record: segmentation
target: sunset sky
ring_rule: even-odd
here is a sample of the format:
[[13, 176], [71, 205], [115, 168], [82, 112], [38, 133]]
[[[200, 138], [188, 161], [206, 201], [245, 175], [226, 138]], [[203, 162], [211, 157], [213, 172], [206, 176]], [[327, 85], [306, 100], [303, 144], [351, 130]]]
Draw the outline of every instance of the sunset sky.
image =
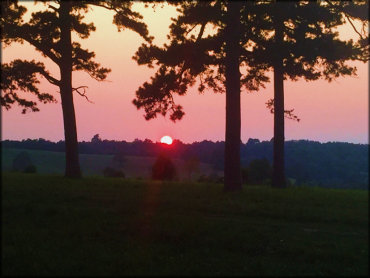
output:
[[[88, 95], [93, 104], [78, 95], [74, 97], [79, 141], [90, 141], [93, 136], [98, 133], [102, 139], [132, 141], [136, 138], [143, 140], [147, 138], [157, 142], [164, 134], [187, 143], [204, 140], [223, 141], [225, 133], [225, 95], [206, 91], [203, 95], [199, 95], [195, 86], [191, 88], [186, 96], [176, 98], [178, 104], [182, 105], [186, 114], [181, 121], [174, 123], [167, 117], [146, 121], [143, 116], [144, 111], [136, 109], [132, 102], [137, 88], [151, 77], [156, 70], [139, 65], [131, 58], [143, 41], [139, 35], [128, 29], [117, 33], [117, 27], [112, 24], [113, 13], [101, 8], [95, 8], [86, 15], [85, 22], [94, 22], [97, 29], [88, 39], [82, 40], [82, 46], [96, 53], [95, 61], [112, 70], [105, 82], [97, 82], [81, 71], [73, 74], [73, 86], [88, 85]], [[368, 133], [369, 63], [355, 62], [359, 76], [340, 78], [330, 83], [323, 80], [308, 82], [301, 80], [295, 82], [285, 81], [285, 109], [295, 109], [294, 113], [302, 120], [298, 123], [291, 120], [286, 120], [286, 140], [305, 139], [323, 142], [336, 141], [359, 143], [368, 143]], [[58, 104], [39, 104], [40, 112], [21, 114], [21, 108], [14, 106], [9, 112], [2, 108], [2, 140], [9, 139], [21, 140], [29, 138], [33, 139], [42, 138], [53, 141], [64, 140], [64, 135], [60, 97], [57, 92], [57, 88], [43, 79], [40, 88], [56, 96]], [[257, 138], [261, 140], [270, 140], [273, 135], [273, 116], [266, 107], [265, 103], [273, 96], [273, 85], [271, 81], [266, 88], [254, 93], [242, 92], [242, 139], [244, 143], [250, 138]], [[144, 8], [142, 3], [136, 2], [134, 7], [142, 13], [148, 26], [150, 35], [154, 35], [156, 44], [163, 44], [166, 40], [170, 18], [176, 16], [175, 7], [156, 8], [155, 13], [152, 8]], [[2, 50], [2, 62], [9, 62], [16, 58], [44, 61], [52, 74], [59, 78], [58, 68], [27, 43], [13, 45]], [[356, 35], [349, 25], [340, 30], [343, 37], [357, 39]], [[27, 8], [35, 10], [38, 6], [34, 6], [33, 2], [22, 2]]]

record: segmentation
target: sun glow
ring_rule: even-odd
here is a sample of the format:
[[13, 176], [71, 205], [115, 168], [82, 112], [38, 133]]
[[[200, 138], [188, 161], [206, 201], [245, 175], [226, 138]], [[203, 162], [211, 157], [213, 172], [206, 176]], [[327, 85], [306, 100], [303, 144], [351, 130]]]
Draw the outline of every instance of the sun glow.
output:
[[166, 135], [167, 136], [163, 136], [160, 141], [162, 143], [164, 143], [170, 145], [172, 144], [173, 140], [171, 137]]

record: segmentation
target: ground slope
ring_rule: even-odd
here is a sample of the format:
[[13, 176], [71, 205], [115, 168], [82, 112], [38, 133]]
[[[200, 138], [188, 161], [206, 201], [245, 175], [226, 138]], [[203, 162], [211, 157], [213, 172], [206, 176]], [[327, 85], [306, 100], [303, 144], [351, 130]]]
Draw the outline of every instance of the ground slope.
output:
[[72, 180], [59, 176], [4, 173], [2, 179], [2, 274], [7, 275], [152, 275], [277, 275], [345, 275], [349, 276], [368, 275], [368, 192], [359, 190], [340, 190], [317, 188], [289, 188], [282, 190], [262, 186], [244, 187], [241, 193], [223, 193], [220, 184], [180, 183], [167, 183], [94, 177]]

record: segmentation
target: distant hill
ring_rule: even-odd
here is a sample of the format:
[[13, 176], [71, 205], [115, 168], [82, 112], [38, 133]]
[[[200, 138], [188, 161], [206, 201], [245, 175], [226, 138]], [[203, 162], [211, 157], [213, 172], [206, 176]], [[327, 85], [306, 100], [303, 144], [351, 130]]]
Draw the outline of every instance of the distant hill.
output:
[[[323, 143], [306, 140], [286, 141], [286, 174], [297, 185], [317, 185], [325, 187], [348, 188], [356, 188], [367, 189], [369, 181], [369, 145], [338, 142]], [[222, 173], [224, 160], [224, 142], [214, 142], [205, 140], [201, 142], [195, 142], [191, 144], [185, 144], [178, 140], [174, 140], [173, 144], [169, 146], [159, 143], [154, 143], [150, 140], [136, 140], [132, 142], [107, 140], [102, 140], [96, 135], [91, 142], [79, 142], [79, 147], [82, 169], [90, 163], [92, 167], [87, 167], [84, 172], [88, 174], [91, 168], [93, 173], [101, 173], [93, 168], [97, 165], [106, 164], [111, 160], [113, 155], [119, 154], [128, 158], [126, 165], [126, 172], [133, 173], [135, 169], [140, 169], [140, 173], [145, 173], [143, 177], [147, 176], [151, 164], [160, 153], [164, 152], [173, 159], [179, 168], [183, 170], [184, 162], [194, 157], [201, 163], [201, 167], [207, 174]], [[36, 140], [29, 139], [20, 141], [6, 140], [1, 142], [2, 150], [9, 149], [45, 150], [54, 152], [53, 156], [61, 155], [64, 160], [64, 141], [52, 142], [40, 138]], [[241, 143], [241, 161], [244, 168], [254, 159], [266, 158], [272, 163], [272, 142], [255, 139], [249, 139], [246, 144]], [[96, 163], [93, 155], [103, 155], [95, 160], [102, 160]], [[62, 170], [65, 162], [58, 162]], [[181, 171], [181, 176], [187, 175]]]
[[[325, 187], [367, 189], [369, 184], [369, 145], [338, 142], [333, 142], [323, 143], [305, 140], [299, 140], [295, 141], [287, 141], [285, 144], [285, 153], [286, 157], [285, 164], [287, 177], [293, 178], [297, 184], [314, 185]], [[266, 157], [272, 163], [272, 142], [265, 141], [263, 142], [248, 143], [242, 146], [242, 154], [243, 164], [247, 164], [254, 159]]]

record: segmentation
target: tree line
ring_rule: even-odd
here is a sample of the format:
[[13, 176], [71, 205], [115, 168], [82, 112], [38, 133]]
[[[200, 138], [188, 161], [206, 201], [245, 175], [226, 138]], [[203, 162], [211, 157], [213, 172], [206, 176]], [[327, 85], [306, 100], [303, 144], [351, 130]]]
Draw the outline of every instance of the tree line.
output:
[[[286, 161], [285, 159], [286, 176], [296, 185], [307, 185], [333, 187], [358, 188], [367, 189], [369, 180], [368, 173], [369, 161], [368, 156], [370, 147], [366, 144], [358, 144], [338, 142], [331, 142], [323, 143], [306, 140], [294, 140], [285, 142]], [[159, 157], [164, 152], [169, 159], [181, 159], [186, 161], [194, 159], [200, 162], [211, 164], [215, 170], [224, 171], [224, 156], [225, 142], [221, 141], [214, 142], [206, 140], [187, 144], [175, 139], [172, 147], [159, 143], [155, 143], [150, 140], [136, 140], [132, 142], [109, 140], [103, 140], [98, 136], [94, 136], [93, 140], [79, 142], [78, 146], [81, 154], [99, 154], [112, 155], [123, 160], [125, 156]], [[255, 173], [247, 173], [251, 176], [266, 172], [273, 162], [273, 141], [260, 141], [256, 139], [250, 139], [245, 143], [240, 143], [241, 155], [241, 168], [243, 174], [246, 168], [254, 169]], [[20, 141], [10, 140], [1, 141], [2, 148], [8, 148], [65, 152], [65, 141], [53, 142], [41, 139], [29, 139]], [[273, 178], [265, 174], [263, 178]], [[268, 163], [260, 161], [266, 159]]]
[[[273, 71], [274, 97], [266, 105], [274, 114], [273, 165], [272, 186], [280, 188], [286, 187], [284, 117], [297, 119], [292, 110], [286, 110], [284, 104], [284, 80], [290, 78], [293, 82], [299, 78], [311, 81], [323, 78], [330, 81], [338, 77], [355, 75], [357, 70], [346, 61], [357, 60], [365, 62], [369, 60], [369, 42], [366, 27], [368, 23], [368, 1], [341, 2], [337, 1], [303, 1], [289, 2], [267, 1], [191, 1], [172, 1], [167, 3], [176, 6], [179, 15], [171, 21], [167, 44], [160, 47], [154, 44], [141, 15], [132, 9], [133, 1], [37, 1], [45, 4], [46, 9], [32, 14], [28, 22], [24, 21], [25, 7], [13, 0], [2, 2], [1, 41], [6, 45], [16, 42], [28, 42], [60, 68], [60, 79], [52, 76], [41, 62], [16, 60], [2, 65], [1, 96], [1, 105], [8, 109], [15, 103], [33, 111], [37, 111], [37, 103], [18, 96], [20, 91], [33, 93], [43, 102], [55, 101], [54, 96], [38, 91], [39, 75], [60, 89], [65, 135], [66, 177], [81, 177], [78, 155], [77, 131], [73, 100], [73, 92], [86, 97], [86, 85], [72, 86], [72, 72], [82, 70], [98, 81], [103, 81], [111, 70], [94, 61], [95, 53], [89, 51], [70, 38], [73, 31], [85, 40], [96, 29], [93, 23], [86, 24], [82, 21], [90, 5], [114, 11], [113, 22], [119, 29], [128, 28], [136, 32], [145, 39], [145, 43], [138, 49], [133, 58], [141, 65], [157, 68], [157, 72], [137, 90], [133, 103], [139, 109], [144, 109], [147, 120], [169, 113], [172, 121], [180, 120], [185, 113], [180, 105], [174, 102], [174, 95], [185, 95], [188, 89], [198, 81], [198, 92], [209, 90], [226, 94], [226, 116], [224, 158], [224, 191], [236, 191], [241, 189], [241, 151], [240, 147], [241, 121], [240, 94], [242, 90], [257, 91], [269, 80], [267, 73]], [[358, 36], [358, 40], [342, 41], [336, 29], [347, 21], [351, 24]], [[359, 29], [352, 23], [357, 19], [364, 27]], [[160, 2], [154, 2], [153, 8]]]

